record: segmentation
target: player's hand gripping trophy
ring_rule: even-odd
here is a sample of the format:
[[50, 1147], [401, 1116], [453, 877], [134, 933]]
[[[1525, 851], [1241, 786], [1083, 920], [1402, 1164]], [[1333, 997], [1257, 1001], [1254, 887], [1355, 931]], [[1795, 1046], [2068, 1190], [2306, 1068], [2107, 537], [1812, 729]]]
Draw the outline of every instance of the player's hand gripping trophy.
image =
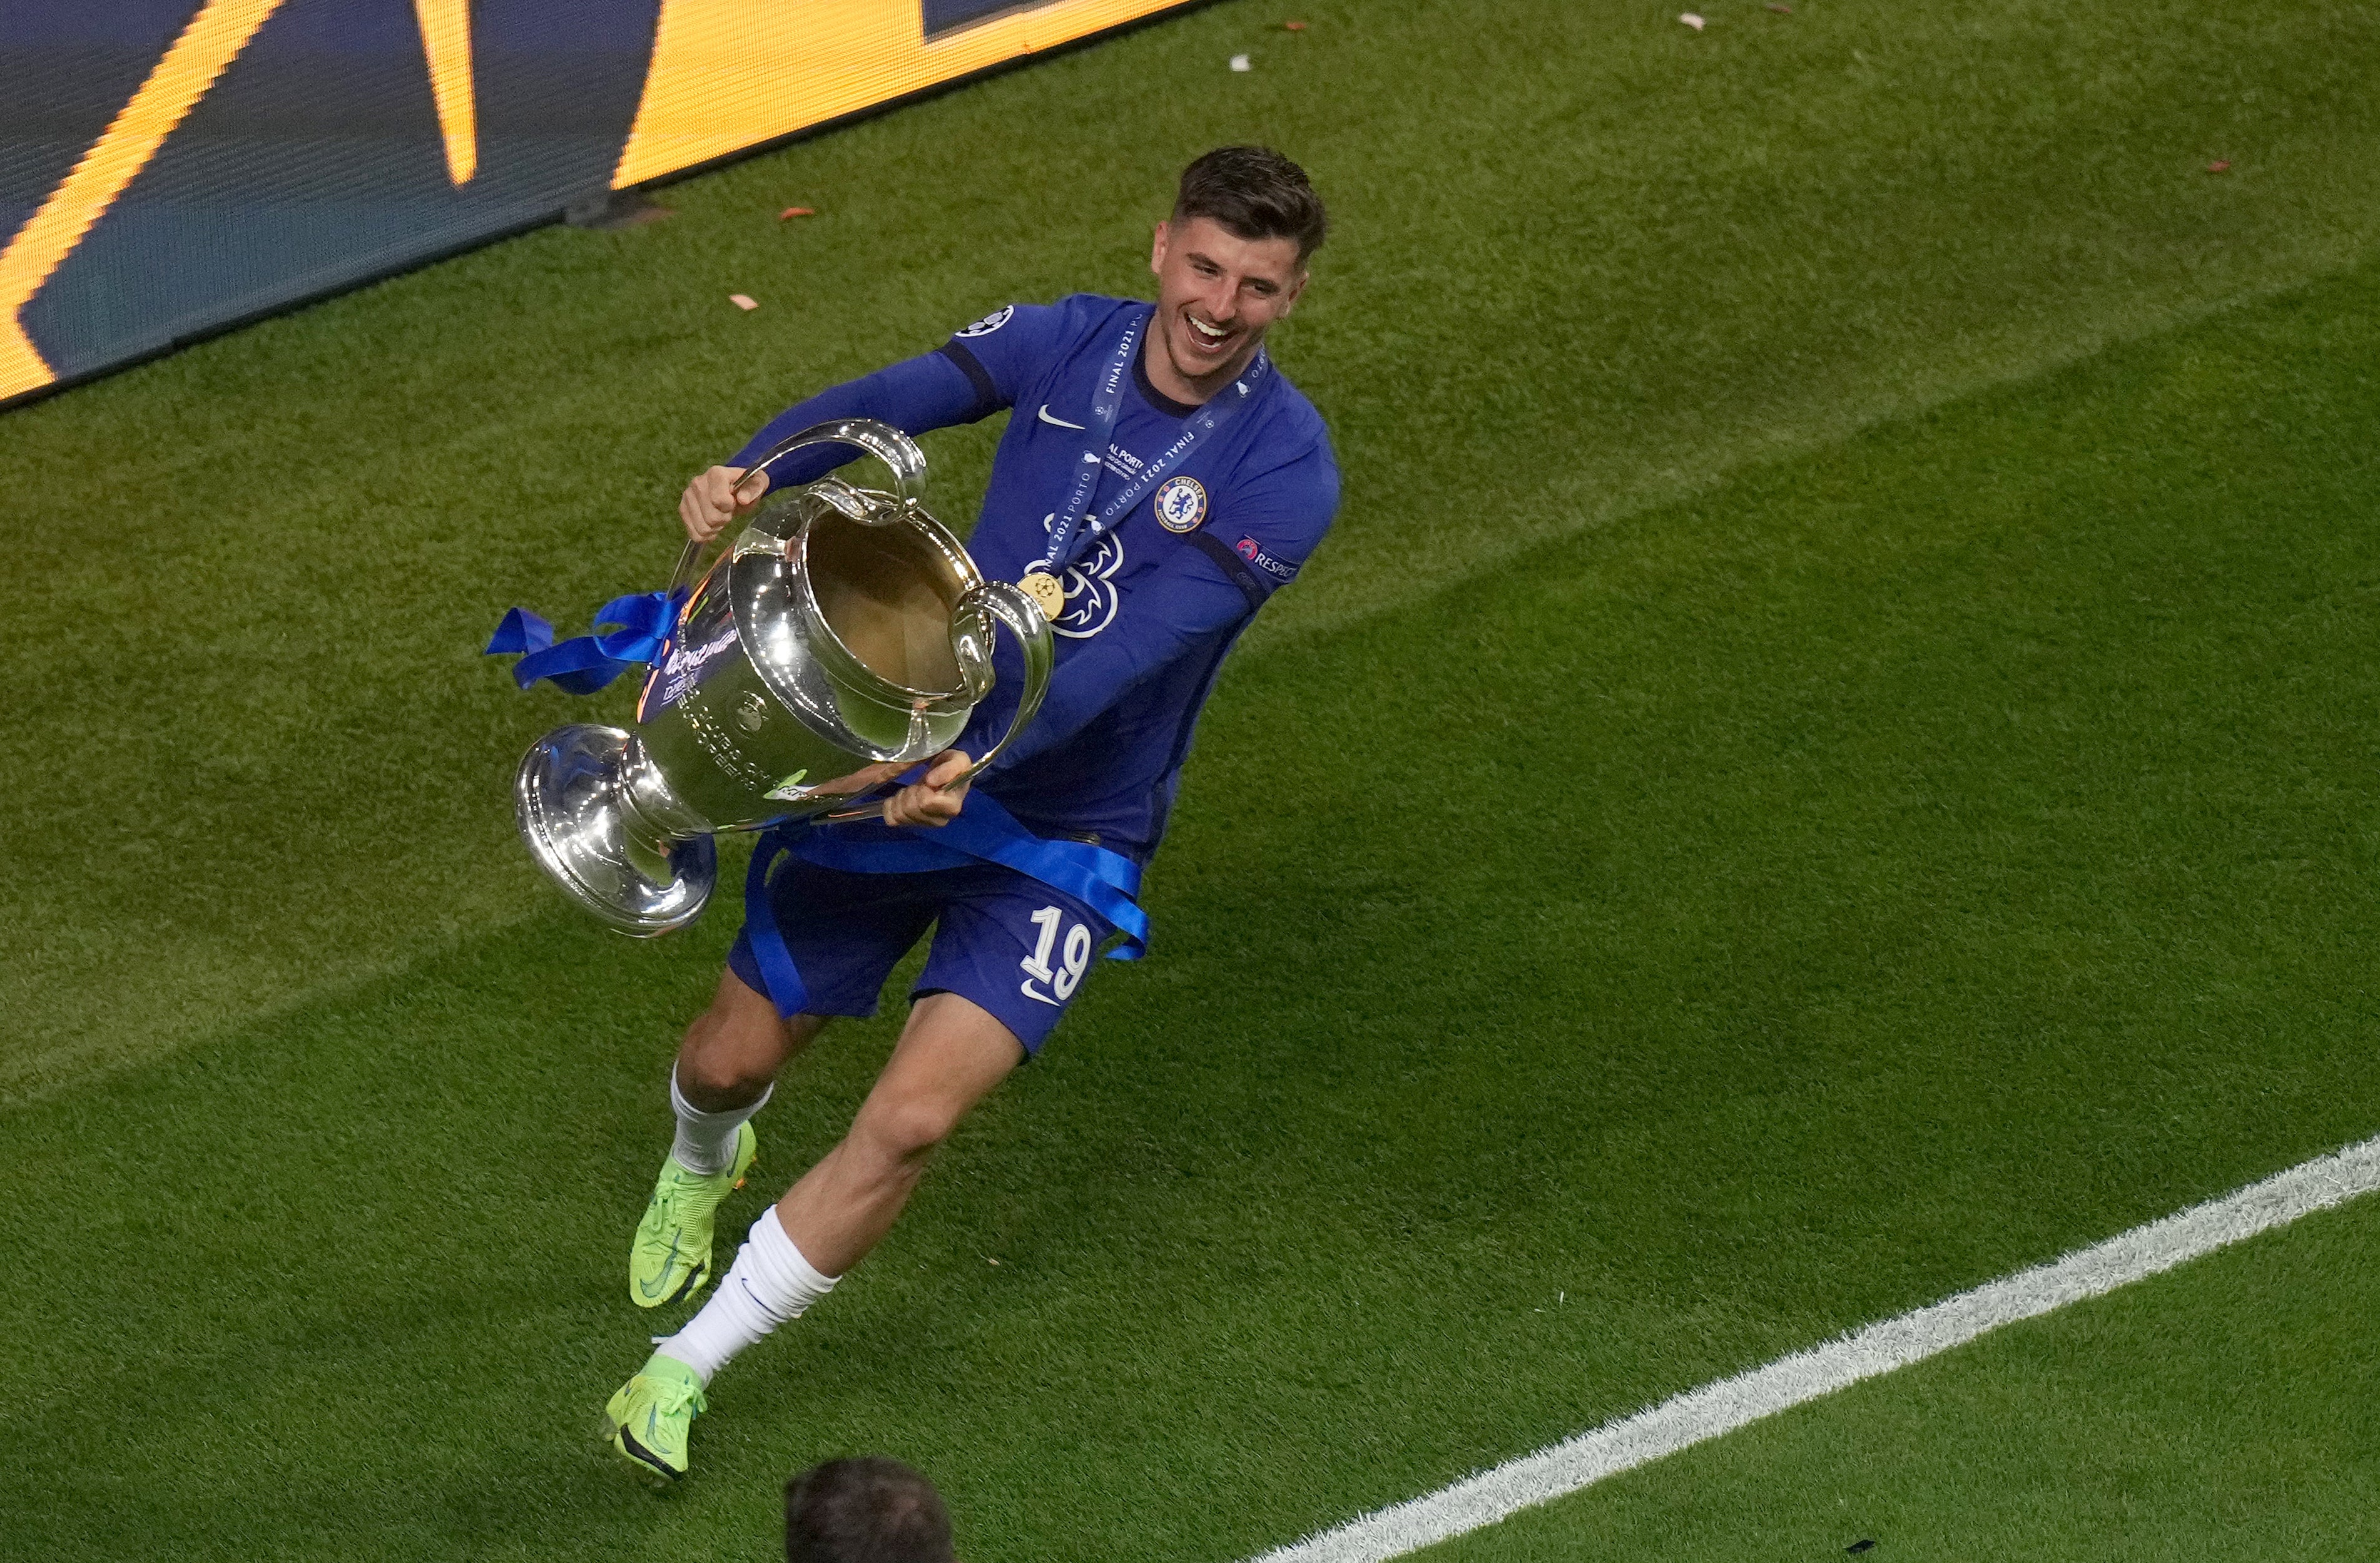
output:
[[754, 465], [760, 468], [801, 448], [833, 442], [856, 447], [891, 468], [892, 491], [856, 487], [833, 476], [773, 492], [706, 570], [701, 541], [686, 545], [666, 600], [681, 607], [638, 696], [635, 731], [577, 723], [549, 733], [524, 756], [515, 784], [518, 830], [539, 862], [575, 900], [619, 931], [650, 938], [684, 927], [702, 911], [717, 879], [714, 835], [823, 815], [839, 820], [881, 812], [876, 794], [896, 772], [949, 748], [992, 685], [993, 623], [1006, 625], [1023, 647], [1026, 684], [1007, 733], [950, 786], [961, 785], [991, 762], [1033, 718], [1046, 691], [1053, 656], [1050, 627], [1040, 609], [1015, 586], [985, 578], [954, 535], [920, 505], [924, 455], [906, 435], [886, 424], [856, 418], [820, 425], [788, 438]]

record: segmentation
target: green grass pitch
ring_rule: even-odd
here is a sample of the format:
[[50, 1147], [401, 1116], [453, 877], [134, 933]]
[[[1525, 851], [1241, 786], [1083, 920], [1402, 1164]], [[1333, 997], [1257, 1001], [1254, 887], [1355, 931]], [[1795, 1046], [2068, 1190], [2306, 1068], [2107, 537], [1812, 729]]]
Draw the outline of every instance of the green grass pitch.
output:
[[[2380, 501], [2380, 15], [2350, 4], [2063, 6], [2016, 0], [1728, 0], [1696, 34], [1658, 5], [1323, 1], [1300, 18], [1234, 0], [671, 188], [672, 221], [615, 235], [550, 229], [288, 316], [0, 418], [0, 635], [10, 739], [0, 765], [0, 1163], [7, 1167], [0, 1556], [58, 1558], [766, 1557], [783, 1477], [828, 1453], [893, 1452], [943, 1484], [969, 1559], [1235, 1559], [1865, 1321], [1934, 1300], [2380, 1130], [2372, 1054]], [[651, 946], [605, 935], [543, 885], [510, 832], [513, 761], [558, 721], [618, 719], [626, 697], [521, 696], [476, 649], [506, 604], [573, 618], [667, 569], [676, 488], [803, 390], [917, 350], [1003, 300], [1135, 287], [1172, 172], [1208, 144], [1269, 139], [1312, 168], [1340, 224], [1279, 356], [1332, 421], [1348, 491], [1338, 531], [1226, 672], [1151, 886], [1153, 960], [1102, 969], [1048, 1052], [965, 1126], [892, 1239], [823, 1307], [720, 1377], [686, 1489], [658, 1499], [624, 1481], [592, 1438], [598, 1407], [661, 1327], [621, 1297], [623, 1248], [667, 1137], [662, 1065], [735, 931], [732, 905]], [[1820, 1403], [1446, 1548], [1478, 1557], [1827, 1556], [1875, 1535], [1875, 1557], [2343, 1557], [2372, 1547], [2371, 1211], [2354, 1207]], [[799, 1063], [759, 1122], [771, 1187], [831, 1144], [892, 1040], [898, 1007]], [[941, 512], [965, 519], [997, 430], [929, 437]]]
[[1829, 1558], [1867, 1539], [1870, 1557], [2152, 1559], [2357, 1557], [2380, 1550], [2373, 1448], [2380, 1376], [2361, 1278], [2380, 1261], [2380, 1211], [2365, 1205], [2324, 1216], [2107, 1298], [2009, 1331], [1493, 1527], [1414, 1555], [1422, 1563], [1548, 1563], [1583, 1557]]

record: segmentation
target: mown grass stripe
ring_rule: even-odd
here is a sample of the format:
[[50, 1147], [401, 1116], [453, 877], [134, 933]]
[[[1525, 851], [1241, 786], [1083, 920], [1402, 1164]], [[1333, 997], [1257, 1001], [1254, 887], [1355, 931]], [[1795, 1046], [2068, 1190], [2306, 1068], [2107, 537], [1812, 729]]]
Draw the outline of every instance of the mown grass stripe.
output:
[[2380, 1135], [2073, 1253], [1694, 1390], [1440, 1489], [1262, 1555], [1255, 1563], [1379, 1563], [1458, 1536], [1867, 1379], [1926, 1360], [1997, 1329], [2113, 1290], [2380, 1188]]

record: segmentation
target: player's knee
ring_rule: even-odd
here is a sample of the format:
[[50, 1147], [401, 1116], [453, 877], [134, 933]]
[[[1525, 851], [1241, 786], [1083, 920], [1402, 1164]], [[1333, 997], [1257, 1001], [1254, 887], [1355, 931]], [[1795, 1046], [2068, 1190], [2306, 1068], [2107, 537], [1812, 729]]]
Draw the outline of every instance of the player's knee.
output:
[[678, 1087], [694, 1106], [704, 1110], [722, 1110], [745, 1106], [770, 1084], [787, 1055], [808, 1038], [790, 1036], [772, 1010], [720, 1000], [690, 1026], [675, 1063]]
[[772, 1039], [740, 1036], [730, 1027], [707, 1027], [698, 1023], [676, 1061], [676, 1077], [680, 1090], [698, 1109], [716, 1111], [745, 1106], [771, 1082], [782, 1058], [782, 1050], [771, 1044]]
[[696, 1109], [706, 1111], [732, 1110], [747, 1104], [748, 1098], [769, 1084], [768, 1074], [753, 1079], [752, 1072], [725, 1048], [694, 1048], [682, 1055], [677, 1063], [676, 1077], [680, 1091]]
[[855, 1124], [855, 1133], [863, 1137], [870, 1149], [886, 1159], [906, 1165], [921, 1165], [954, 1129], [958, 1115], [941, 1104], [926, 1098], [870, 1097]]

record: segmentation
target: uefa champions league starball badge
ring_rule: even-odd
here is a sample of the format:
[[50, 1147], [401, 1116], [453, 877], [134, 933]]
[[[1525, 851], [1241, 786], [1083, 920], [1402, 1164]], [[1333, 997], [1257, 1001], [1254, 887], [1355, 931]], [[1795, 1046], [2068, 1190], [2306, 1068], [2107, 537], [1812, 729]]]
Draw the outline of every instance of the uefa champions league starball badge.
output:
[[1062, 582], [1045, 567], [1037, 565], [1023, 575], [1018, 584], [1042, 611], [1045, 618], [1053, 620], [1063, 611], [1066, 594]]
[[1169, 479], [1159, 488], [1154, 500], [1154, 512], [1160, 525], [1172, 533], [1185, 534], [1196, 528], [1206, 517], [1208, 503], [1204, 488], [1196, 479], [1178, 475]]

